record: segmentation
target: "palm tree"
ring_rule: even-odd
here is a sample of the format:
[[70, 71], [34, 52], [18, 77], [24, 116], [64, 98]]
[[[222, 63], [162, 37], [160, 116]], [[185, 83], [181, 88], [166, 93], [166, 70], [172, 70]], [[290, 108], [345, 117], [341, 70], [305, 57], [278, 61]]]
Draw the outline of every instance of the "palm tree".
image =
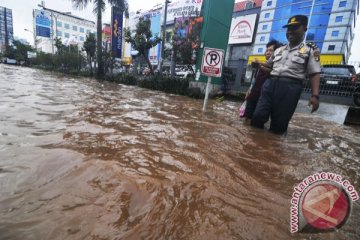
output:
[[[104, 63], [102, 57], [102, 12], [104, 12], [106, 7], [106, 0], [71, 0], [73, 4], [74, 7], [78, 9], [82, 9], [86, 8], [87, 4], [91, 2], [92, 2], [94, 6], [93, 9], [93, 13], [98, 15], [97, 16], [97, 60], [98, 64], [97, 75], [99, 77], [104, 75]], [[127, 0], [107, 0], [107, 1], [110, 5], [118, 8], [122, 11], [125, 12], [125, 15], [128, 16], [128, 5]]]

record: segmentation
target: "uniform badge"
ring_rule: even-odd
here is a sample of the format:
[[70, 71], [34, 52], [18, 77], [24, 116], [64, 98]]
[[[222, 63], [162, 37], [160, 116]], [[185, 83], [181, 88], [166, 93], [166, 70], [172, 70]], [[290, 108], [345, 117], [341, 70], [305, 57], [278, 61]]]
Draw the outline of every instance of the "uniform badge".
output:
[[306, 51], [307, 50], [303, 47], [298, 51], [302, 54], [304, 54]]
[[319, 62], [320, 60], [320, 51], [316, 49], [316, 51], [315, 49], [313, 53], [315, 61]]

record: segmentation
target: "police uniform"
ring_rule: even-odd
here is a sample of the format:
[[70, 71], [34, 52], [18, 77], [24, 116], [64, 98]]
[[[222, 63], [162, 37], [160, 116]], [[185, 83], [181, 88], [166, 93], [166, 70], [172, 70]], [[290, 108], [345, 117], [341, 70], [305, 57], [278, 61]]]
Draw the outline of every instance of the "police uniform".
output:
[[270, 78], [266, 80], [262, 88], [261, 95], [252, 119], [251, 125], [261, 128], [263, 128], [271, 115], [270, 131], [277, 133], [282, 133], [286, 132], [290, 120], [295, 110], [303, 88], [303, 82], [308, 74], [310, 75], [321, 72], [319, 59], [320, 53], [319, 49], [314, 44], [306, 44], [302, 42], [297, 46], [290, 48], [289, 44], [276, 49], [273, 55], [266, 63], [272, 67]]

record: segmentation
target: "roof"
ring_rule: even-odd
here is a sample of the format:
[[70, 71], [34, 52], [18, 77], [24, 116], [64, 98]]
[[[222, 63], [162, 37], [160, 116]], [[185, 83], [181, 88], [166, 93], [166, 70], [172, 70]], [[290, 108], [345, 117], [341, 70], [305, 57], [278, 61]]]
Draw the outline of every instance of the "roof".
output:
[[76, 16], [71, 14], [72, 13], [62, 12], [55, 10], [44, 7], [41, 7], [45, 10], [53, 12], [66, 16], [77, 19], [82, 21], [86, 21], [94, 24], [96, 23], [93, 21], [92, 21], [82, 18]]
[[254, 4], [253, 8], [259, 7], [263, 6], [262, 5], [263, 0], [238, 0], [236, 3], [235, 1], [234, 10], [232, 11], [236, 12], [241, 11], [246, 9], [246, 3], [251, 2], [255, 3]]

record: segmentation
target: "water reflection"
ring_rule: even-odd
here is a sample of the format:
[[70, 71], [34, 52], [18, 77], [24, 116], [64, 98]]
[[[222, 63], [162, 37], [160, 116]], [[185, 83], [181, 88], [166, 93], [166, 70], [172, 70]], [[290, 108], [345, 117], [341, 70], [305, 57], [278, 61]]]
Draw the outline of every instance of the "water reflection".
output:
[[360, 203], [355, 203], [349, 222], [337, 232], [312, 235], [290, 234], [289, 217], [290, 199], [294, 186], [307, 176], [319, 171], [329, 171], [338, 173], [349, 179], [360, 192], [359, 128], [346, 127], [300, 111], [295, 114], [287, 137], [282, 137], [252, 128], [237, 118], [238, 103], [210, 101], [208, 113], [201, 113], [202, 101], [179, 96], [82, 78], [75, 79], [60, 75], [54, 75], [36, 70], [0, 65], [0, 168], [0, 239], [220, 239], [358, 239], [360, 220]]

